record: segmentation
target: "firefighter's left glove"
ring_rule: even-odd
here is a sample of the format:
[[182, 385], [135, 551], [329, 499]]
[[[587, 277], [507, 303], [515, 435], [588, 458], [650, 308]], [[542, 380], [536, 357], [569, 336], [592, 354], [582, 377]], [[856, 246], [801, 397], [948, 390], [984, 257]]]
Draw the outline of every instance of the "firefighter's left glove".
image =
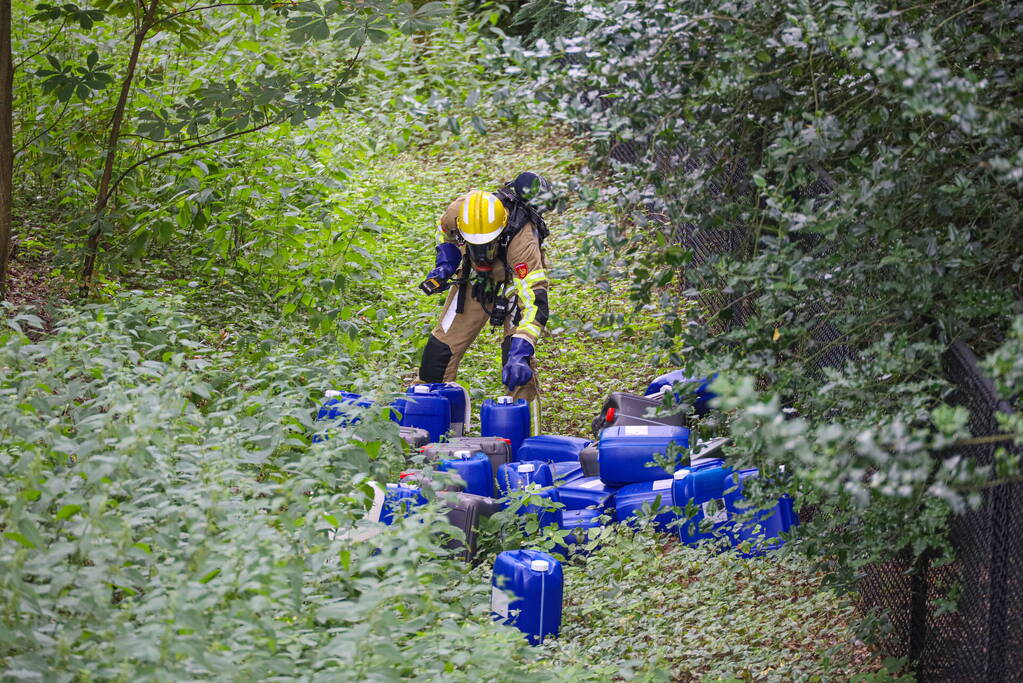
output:
[[528, 363], [534, 352], [534, 346], [528, 341], [518, 337], [513, 337], [510, 344], [507, 359], [503, 369], [502, 378], [503, 384], [510, 390], [527, 383], [532, 379], [533, 371]]
[[436, 257], [434, 269], [430, 271], [426, 279], [418, 287], [427, 294], [433, 294], [445, 291], [451, 285], [448, 281], [455, 273], [461, 263], [462, 257], [461, 252], [454, 243], [444, 242], [436, 246]]

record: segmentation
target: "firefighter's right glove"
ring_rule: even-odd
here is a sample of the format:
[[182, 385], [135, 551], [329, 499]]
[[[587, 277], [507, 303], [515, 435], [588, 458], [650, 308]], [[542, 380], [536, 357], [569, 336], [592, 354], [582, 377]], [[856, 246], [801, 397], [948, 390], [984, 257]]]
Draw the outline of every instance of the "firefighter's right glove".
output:
[[451, 285], [448, 281], [454, 274], [461, 263], [462, 257], [461, 252], [454, 243], [444, 242], [436, 246], [436, 252], [435, 268], [431, 270], [426, 279], [418, 287], [427, 294], [433, 294], [445, 291]]
[[534, 374], [528, 362], [534, 351], [533, 345], [527, 340], [517, 337], [512, 337], [510, 344], [507, 359], [503, 369], [502, 378], [503, 383], [510, 391], [529, 382]]

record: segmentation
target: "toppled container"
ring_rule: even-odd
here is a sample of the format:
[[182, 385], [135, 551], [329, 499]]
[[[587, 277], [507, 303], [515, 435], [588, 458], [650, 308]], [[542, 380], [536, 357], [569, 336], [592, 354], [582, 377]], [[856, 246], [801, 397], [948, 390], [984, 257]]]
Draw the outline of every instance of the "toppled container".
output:
[[[419, 450], [431, 461], [438, 461], [446, 457], [451, 457], [456, 451], [465, 450], [485, 453], [491, 462], [492, 471], [496, 474], [499, 470], [500, 466], [511, 461], [512, 457], [511, 445], [509, 440], [501, 437], [455, 437], [448, 442], [438, 443], [431, 443]], [[494, 491], [496, 495], [496, 481]]]
[[590, 539], [589, 531], [603, 527], [603, 522], [600, 518], [604, 511], [597, 509], [582, 509], [574, 510], [560, 509], [559, 527], [570, 532], [564, 539], [564, 545], [560, 545], [555, 549], [568, 558], [573, 552], [573, 547]]
[[650, 416], [653, 411], [663, 410], [664, 406], [660, 395], [653, 397], [641, 396], [625, 392], [612, 392], [603, 405], [600, 412], [593, 422], [593, 434], [598, 436], [603, 429], [615, 426], [646, 425], [650, 426], [661, 425], [679, 427], [684, 427], [687, 423], [686, 415], [680, 412], [668, 415]]
[[531, 424], [529, 405], [524, 399], [515, 400], [508, 396], [502, 396], [495, 400], [486, 399], [481, 408], [481, 432], [483, 436], [500, 437], [509, 439], [511, 447], [513, 460], [518, 460], [517, 452], [524, 440], [530, 436]]
[[400, 425], [408, 427], [416, 427], [424, 429], [429, 433], [431, 441], [437, 441], [446, 436], [450, 428], [450, 404], [445, 397], [432, 393], [428, 385], [415, 385], [405, 397], [399, 399], [392, 404], [401, 414]]
[[599, 476], [599, 450], [596, 443], [591, 443], [580, 451], [579, 456], [579, 460], [584, 477], [588, 477]]
[[492, 473], [490, 460], [484, 453], [465, 450], [455, 451], [452, 458], [440, 460], [438, 470], [456, 472], [465, 482], [464, 492], [480, 496], [490, 496], [493, 491], [494, 477]]
[[681, 463], [689, 442], [689, 430], [683, 427], [659, 426], [644, 426], [611, 427], [602, 431], [598, 442], [600, 478], [608, 486], [617, 488], [626, 484], [670, 478], [669, 474], [661, 467], [655, 464], [655, 456], [667, 457], [670, 449], [677, 467]]
[[[736, 524], [733, 535], [733, 545], [742, 548], [741, 553], [744, 557], [755, 557], [780, 547], [784, 542], [780, 535], [790, 533], [799, 522], [791, 497], [783, 494], [772, 508], [757, 511], [753, 517]], [[755, 467], [738, 471], [737, 476], [739, 481], [735, 491], [726, 495], [726, 502], [733, 515], [748, 512], [748, 505], [743, 496], [742, 491], [744, 482], [759, 475], [759, 471]]]
[[551, 435], [539, 435], [525, 438], [516, 455], [516, 460], [527, 461], [536, 460], [554, 463], [563, 462], [570, 462], [579, 463], [579, 452], [590, 444], [589, 440], [576, 437]]
[[563, 573], [560, 563], [553, 557], [543, 552], [530, 550], [515, 550], [500, 553], [495, 560], [492, 577], [492, 589], [491, 610], [495, 619], [514, 626], [526, 635], [531, 645], [541, 644], [546, 637], [559, 635], [561, 621], [563, 590]]
[[672, 509], [672, 487], [673, 479], [663, 479], [650, 482], [644, 482], [629, 484], [619, 489], [615, 496], [615, 510], [616, 520], [620, 523], [627, 523], [638, 515], [648, 504], [655, 513], [653, 519], [655, 529], [662, 532], [672, 531], [669, 525], [676, 520], [677, 516]]
[[[685, 370], [677, 370], [660, 375], [652, 380], [644, 393], [648, 396], [655, 396], [671, 390], [675, 383], [697, 384], [694, 391], [695, 397], [693, 404], [695, 412], [698, 416], [705, 416], [710, 410], [709, 402], [717, 396], [709, 387], [717, 377], [718, 373], [713, 373], [707, 377], [700, 378], [690, 377]], [[680, 401], [685, 398], [676, 392], [676, 399]]]
[[707, 440], [699, 440], [693, 448], [690, 458], [690, 466], [695, 466], [702, 463], [725, 459], [724, 448], [732, 441], [727, 437], [717, 437]]
[[443, 382], [441, 383], [427, 383], [415, 385], [407, 389], [406, 394], [412, 394], [418, 391], [415, 387], [426, 386], [431, 395], [443, 397], [448, 400], [450, 419], [450, 432], [453, 437], [461, 437], [469, 427], [471, 411], [471, 401], [467, 390], [456, 382]]
[[[731, 519], [734, 513], [739, 512], [734, 506], [738, 489], [732, 468], [724, 465], [712, 465], [695, 469], [687, 468], [675, 471], [672, 489], [672, 504], [684, 510], [691, 505], [696, 507], [695, 514], [691, 517], [683, 519], [678, 528], [680, 541], [687, 544], [693, 544], [722, 535], [728, 535], [733, 525]], [[730, 501], [733, 506], [731, 512], [729, 508]]]
[[616, 493], [616, 489], [609, 487], [598, 477], [581, 477], [558, 486], [559, 499], [564, 505], [567, 510], [595, 509], [601, 512], [612, 506]]
[[581, 465], [577, 462], [565, 461], [567, 462], [548, 462], [547, 465], [552, 471], [553, 476], [556, 482], [568, 483], [580, 479], [584, 476]]
[[[674, 527], [668, 526], [678, 518], [673, 509], [673, 486], [675, 477], [653, 481], [630, 484], [619, 489], [615, 495], [615, 503], [616, 521], [627, 522], [641, 511], [646, 504], [659, 510], [654, 517], [654, 523], [656, 530], [664, 532], [674, 532]], [[720, 460], [705, 460], [699, 464], [690, 466], [676, 472], [674, 476], [680, 478], [691, 476], [692, 472], [707, 469], [720, 468], [724, 462]], [[686, 471], [690, 474], [681, 474]]]

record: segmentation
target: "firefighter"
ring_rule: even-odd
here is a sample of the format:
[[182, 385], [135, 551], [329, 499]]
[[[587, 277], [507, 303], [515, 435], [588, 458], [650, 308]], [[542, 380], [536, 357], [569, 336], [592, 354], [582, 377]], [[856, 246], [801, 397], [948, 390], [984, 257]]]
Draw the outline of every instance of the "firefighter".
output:
[[435, 267], [419, 287], [428, 294], [449, 291], [438, 322], [431, 333], [423, 353], [419, 373], [420, 382], [454, 381], [464, 352], [487, 323], [504, 328], [502, 381], [511, 397], [524, 399], [530, 404], [531, 430], [534, 435], [539, 433], [540, 410], [534, 351], [549, 316], [548, 283], [541, 244], [548, 232], [542, 216], [543, 203], [550, 195], [550, 184], [539, 175], [527, 171], [496, 192], [474, 190], [452, 202], [442, 216], [438, 225]]

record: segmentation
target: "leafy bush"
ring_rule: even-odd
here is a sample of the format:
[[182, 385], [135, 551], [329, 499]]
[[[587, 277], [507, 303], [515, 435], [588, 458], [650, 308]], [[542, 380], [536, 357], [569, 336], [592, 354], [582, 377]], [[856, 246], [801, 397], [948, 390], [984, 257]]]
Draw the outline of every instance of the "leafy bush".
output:
[[[368, 418], [353, 427], [336, 430], [328, 441], [310, 445], [312, 409], [309, 393], [347, 374], [326, 349], [282, 346], [256, 356], [215, 347], [204, 330], [179, 313], [181, 302], [150, 299], [135, 293], [67, 315], [52, 335], [36, 343], [11, 328], [0, 336], [0, 487], [7, 503], [0, 515], [0, 591], [3, 607], [0, 651], [8, 677], [57, 679], [308, 678], [327, 675], [358, 679], [410, 675], [479, 678], [521, 674], [524, 646], [512, 631], [492, 625], [486, 615], [487, 584], [462, 581], [463, 564], [448, 557], [443, 538], [455, 532], [432, 506], [416, 517], [386, 530], [375, 544], [357, 544], [326, 532], [349, 527], [368, 507], [366, 478], [388, 476], [403, 460], [392, 423]], [[30, 317], [11, 317], [12, 327], [34, 323]]]

